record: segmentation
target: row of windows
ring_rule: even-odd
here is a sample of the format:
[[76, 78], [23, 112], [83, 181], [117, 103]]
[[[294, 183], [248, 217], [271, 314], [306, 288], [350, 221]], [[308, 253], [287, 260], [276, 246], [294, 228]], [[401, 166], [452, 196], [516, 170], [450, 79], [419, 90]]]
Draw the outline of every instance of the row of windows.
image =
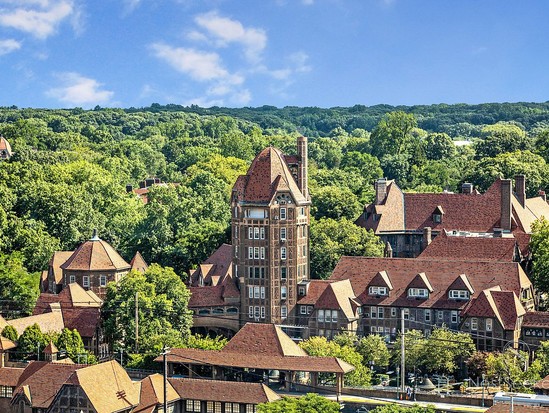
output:
[[13, 390], [14, 388], [10, 386], [0, 386], [0, 398], [11, 398], [13, 394]]
[[320, 322], [333, 323], [337, 323], [338, 319], [338, 311], [336, 310], [323, 309], [319, 309], [317, 313], [317, 321]]
[[[222, 404], [224, 404], [224, 413], [240, 413], [240, 404], [236, 403], [224, 402], [225, 403], [220, 402], [206, 401], [206, 413], [222, 413]], [[185, 411], [191, 413], [201, 413], [201, 404], [204, 403], [199, 400], [186, 400], [185, 407]], [[256, 413], [255, 405], [251, 404], [246, 404], [245, 413]]]
[[266, 248], [264, 247], [248, 247], [248, 259], [265, 259], [266, 251], [265, 253]]
[[222, 307], [216, 307], [212, 309], [208, 308], [199, 309], [197, 313], [199, 315], [220, 314], [226, 313], [229, 314], [238, 314], [238, 310], [239, 311], [237, 307], [230, 307], [226, 309]]
[[264, 267], [248, 267], [248, 277], [251, 278], [257, 278], [264, 279], [265, 277], [266, 268]]
[[[84, 275], [82, 278], [82, 286], [86, 288], [91, 286], [90, 285], [90, 276]], [[107, 276], [105, 275], [100, 275], [100, 286], [102, 287], [106, 287], [107, 283]], [[76, 276], [74, 275], [69, 275], [69, 283], [75, 283], [76, 281]]]
[[[269, 210], [260, 208], [246, 208], [244, 211], [245, 218], [250, 218], [263, 219], [269, 217]], [[288, 215], [288, 211], [286, 207], [280, 207], [278, 216], [280, 220], [286, 220]], [[305, 216], [305, 207], [299, 207], [296, 212], [301, 216]], [[282, 204], [290, 204], [292, 203], [291, 199], [287, 199], [282, 201], [278, 201], [275, 203]], [[234, 218], [238, 218], [238, 207], [234, 207], [233, 214]]]
[[264, 319], [265, 317], [265, 306], [249, 306], [249, 318], [254, 318], [258, 319], [260, 318]]
[[[265, 227], [248, 227], [248, 239], [265, 239]], [[236, 237], [236, 232], [235, 235]]]
[[[432, 319], [432, 311], [435, 311], [436, 317], [439, 322], [444, 320], [444, 310], [438, 310], [424, 309], [423, 312], [425, 321], [428, 322], [434, 321]], [[370, 307], [370, 318], [374, 319], [376, 318], [381, 319], [385, 318], [385, 307]], [[451, 311], [451, 323], [458, 323], [458, 311]], [[415, 321], [414, 319], [410, 317], [410, 309], [403, 309], [404, 313], [404, 319], [408, 320]], [[391, 317], [397, 317], [397, 308], [391, 306], [390, 311]], [[365, 314], [365, 317], [368, 317], [368, 314]]]
[[[488, 318], [486, 319], [485, 320], [485, 331], [491, 332], [493, 329], [493, 320], [489, 318]], [[478, 319], [476, 318], [471, 318], [471, 330], [475, 331], [478, 330]]]
[[260, 299], [265, 299], [265, 287], [261, 286], [253, 286], [249, 285], [248, 288], [248, 298], [253, 299], [251, 298]]
[[[462, 300], [469, 299], [470, 295], [469, 291], [465, 290], [449, 290], [449, 299], [458, 299]], [[427, 298], [429, 293], [427, 289], [423, 288], [408, 288], [408, 297], [412, 297]], [[384, 296], [388, 295], [388, 288], [384, 286], [370, 286], [368, 291], [369, 295], [377, 295]]]
[[313, 306], [300, 305], [300, 314], [304, 315], [311, 314], [312, 310], [313, 310]]

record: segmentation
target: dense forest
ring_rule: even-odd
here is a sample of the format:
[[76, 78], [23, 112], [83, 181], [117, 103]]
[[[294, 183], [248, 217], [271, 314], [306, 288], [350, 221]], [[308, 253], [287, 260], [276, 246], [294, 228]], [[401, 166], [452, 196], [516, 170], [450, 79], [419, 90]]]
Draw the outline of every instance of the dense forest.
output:
[[[380, 106], [323, 109], [290, 107], [279, 109], [272, 107], [233, 109], [151, 105], [142, 109], [79, 109], [60, 110], [0, 108], [0, 132], [11, 144], [15, 155], [8, 161], [0, 161], [0, 297], [29, 303], [37, 293], [38, 273], [46, 268], [54, 250], [71, 250], [90, 236], [94, 228], [129, 260], [138, 249], [148, 261], [171, 267], [181, 276], [229, 239], [229, 195], [236, 177], [245, 172], [256, 153], [271, 144], [288, 153], [295, 153], [295, 136], [303, 134], [309, 137], [310, 179], [314, 218], [311, 229], [311, 273], [317, 277], [326, 277], [342, 254], [379, 255], [383, 248], [373, 235], [353, 224], [365, 203], [372, 200], [374, 179], [383, 176], [394, 179], [407, 191], [456, 191], [462, 182], [470, 181], [483, 191], [500, 175], [510, 177], [518, 173], [527, 174], [527, 195], [532, 196], [549, 184], [549, 103], [518, 104], [442, 105], [403, 107]], [[136, 186], [147, 177], [156, 177], [169, 185], [152, 187], [146, 203], [126, 190], [126, 185]]]

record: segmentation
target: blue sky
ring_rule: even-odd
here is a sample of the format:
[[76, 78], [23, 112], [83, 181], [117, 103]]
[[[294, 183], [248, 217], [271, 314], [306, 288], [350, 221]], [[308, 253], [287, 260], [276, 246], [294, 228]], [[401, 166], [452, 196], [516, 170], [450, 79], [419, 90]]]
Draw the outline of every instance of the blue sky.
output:
[[385, 104], [477, 103], [529, 101], [540, 102], [549, 100], [549, 2], [544, 0], [511, 1], [507, 0], [100, 0], [0, 0], [0, 106], [39, 107], [141, 107], [152, 103], [208, 106], [317, 106], [322, 107]]

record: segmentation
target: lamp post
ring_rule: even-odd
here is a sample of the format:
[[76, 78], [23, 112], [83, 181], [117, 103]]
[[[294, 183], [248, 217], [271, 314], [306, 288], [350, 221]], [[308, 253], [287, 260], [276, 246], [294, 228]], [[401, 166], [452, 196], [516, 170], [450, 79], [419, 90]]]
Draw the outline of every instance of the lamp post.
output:
[[397, 380], [396, 378], [397, 392], [397, 400], [401, 399], [400, 398], [400, 382], [399, 378], [400, 368], [398, 365], [396, 368]]
[[482, 402], [481, 406], [484, 407], [485, 405], [485, 375], [483, 372], [482, 377], [482, 384], [481, 382], [482, 390]]

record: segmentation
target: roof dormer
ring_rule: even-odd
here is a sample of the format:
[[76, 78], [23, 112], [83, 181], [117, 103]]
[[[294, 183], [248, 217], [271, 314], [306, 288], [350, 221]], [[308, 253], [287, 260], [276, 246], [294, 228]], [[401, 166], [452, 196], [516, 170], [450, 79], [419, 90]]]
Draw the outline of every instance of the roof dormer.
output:
[[432, 286], [425, 273], [418, 273], [412, 280], [409, 284], [407, 288], [407, 296], [410, 298], [428, 298], [430, 293], [432, 293], [434, 290]]
[[442, 223], [443, 219], [444, 212], [441, 206], [439, 204], [434, 210], [432, 213], [432, 219], [434, 223]]
[[393, 291], [393, 286], [389, 277], [386, 271], [380, 271], [374, 276], [368, 286], [368, 296], [387, 296], [392, 289]]
[[461, 273], [452, 283], [448, 288], [448, 298], [458, 300], [469, 300], [474, 293], [474, 290], [466, 275]]

